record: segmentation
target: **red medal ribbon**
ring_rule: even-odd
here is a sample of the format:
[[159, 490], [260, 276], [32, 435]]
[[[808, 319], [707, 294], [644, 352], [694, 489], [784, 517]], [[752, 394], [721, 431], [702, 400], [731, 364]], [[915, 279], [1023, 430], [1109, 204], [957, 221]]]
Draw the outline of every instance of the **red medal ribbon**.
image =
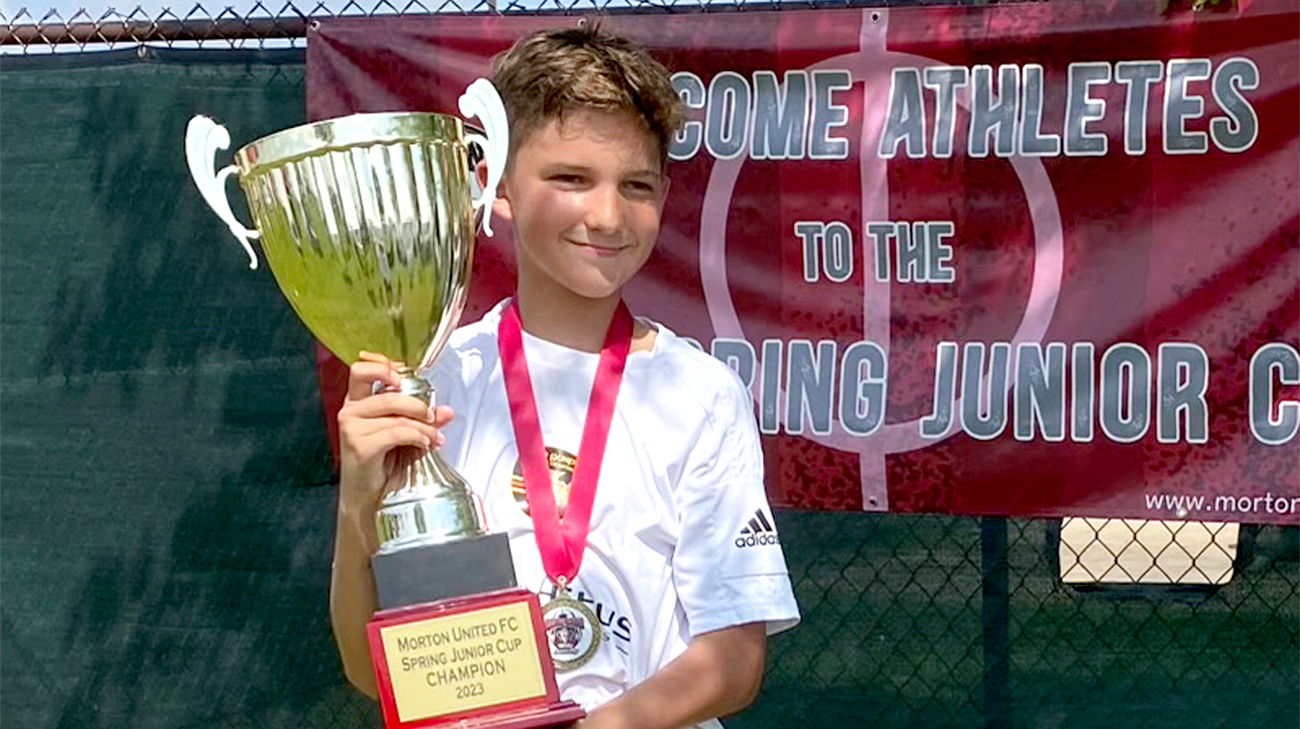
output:
[[568, 502], [563, 520], [559, 516], [523, 343], [523, 332], [516, 302], [512, 301], [502, 314], [498, 332], [502, 367], [527, 499], [544, 570], [551, 580], [561, 586], [572, 581], [580, 568], [590, 528], [590, 521], [598, 479], [618, 394], [631, 345], [633, 320], [625, 305], [620, 301], [606, 335], [591, 392]]

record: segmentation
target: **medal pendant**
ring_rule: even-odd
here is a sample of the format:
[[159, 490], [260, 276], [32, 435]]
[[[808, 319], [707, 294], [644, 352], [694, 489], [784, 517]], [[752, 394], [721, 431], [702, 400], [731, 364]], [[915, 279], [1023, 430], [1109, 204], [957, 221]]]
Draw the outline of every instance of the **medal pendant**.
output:
[[557, 672], [567, 672], [583, 666], [594, 657], [603, 639], [603, 634], [597, 616], [589, 606], [571, 597], [566, 589], [562, 589], [542, 609], [548, 646]]

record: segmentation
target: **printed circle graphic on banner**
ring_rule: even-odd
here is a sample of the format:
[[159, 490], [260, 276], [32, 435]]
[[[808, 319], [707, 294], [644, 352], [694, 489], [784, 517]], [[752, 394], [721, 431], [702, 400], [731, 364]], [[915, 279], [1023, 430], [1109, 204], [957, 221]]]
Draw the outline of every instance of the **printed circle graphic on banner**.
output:
[[[1042, 341], [1055, 312], [1063, 278], [1064, 260], [1063, 230], [1055, 192], [1041, 160], [1016, 154], [1006, 158], [1024, 190], [1033, 231], [1034, 255], [1032, 281], [1021, 320], [1011, 340], [1012, 346]], [[743, 152], [732, 159], [716, 159], [710, 172], [701, 213], [700, 238], [700, 273], [706, 303], [715, 337], [746, 338], [730, 293], [726, 264], [727, 216], [735, 186], [748, 156]], [[887, 422], [874, 435], [863, 437], [845, 431], [837, 420], [828, 435], [804, 433], [800, 436], [825, 447], [860, 455], [864, 510], [888, 510], [884, 456], [917, 450], [939, 443], [957, 432], [956, 422], [940, 439], [921, 438], [918, 419], [902, 422]], [[805, 69], [810, 72], [829, 69], [848, 70], [854, 85], [863, 84], [868, 98], [889, 98], [892, 72], [897, 67], [925, 68], [946, 66], [938, 60], [887, 50], [888, 10], [879, 8], [862, 13], [859, 52], [829, 58]], [[876, 155], [887, 112], [886, 104], [871, 104], [863, 115], [859, 150], [863, 220], [889, 220], [888, 161]], [[864, 338], [878, 343], [888, 356], [890, 317], [890, 285], [866, 278], [863, 287]], [[964, 87], [957, 91], [956, 104], [970, 110], [969, 90]], [[959, 412], [963, 402], [960, 396], [953, 402], [953, 412]], [[786, 392], [778, 392], [778, 402], [784, 402]], [[987, 375], [980, 384], [987, 389]], [[779, 411], [782, 426], [786, 415]]]

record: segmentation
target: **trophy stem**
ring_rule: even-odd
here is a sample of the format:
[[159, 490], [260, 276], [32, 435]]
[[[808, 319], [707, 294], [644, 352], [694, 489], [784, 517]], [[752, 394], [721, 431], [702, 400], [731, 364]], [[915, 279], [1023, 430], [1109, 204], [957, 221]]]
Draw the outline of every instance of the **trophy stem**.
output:
[[[376, 517], [376, 522], [381, 554], [414, 547], [483, 536], [486, 532], [480, 509], [465, 479], [448, 464], [436, 450], [421, 454], [416, 448], [403, 448], [398, 452], [399, 486], [384, 497]], [[435, 394], [426, 381], [403, 365], [399, 370], [402, 392], [431, 404]]]

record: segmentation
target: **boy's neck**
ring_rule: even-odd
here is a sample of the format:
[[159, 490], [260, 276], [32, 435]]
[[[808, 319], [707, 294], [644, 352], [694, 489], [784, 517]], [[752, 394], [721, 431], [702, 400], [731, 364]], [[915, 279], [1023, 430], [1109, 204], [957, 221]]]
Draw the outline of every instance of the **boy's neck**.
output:
[[604, 299], [592, 299], [578, 296], [568, 291], [551, 291], [541, 294], [521, 285], [515, 294], [524, 331], [531, 335], [555, 344], [577, 350], [596, 353], [601, 351], [612, 319], [622, 295], [618, 292]]

